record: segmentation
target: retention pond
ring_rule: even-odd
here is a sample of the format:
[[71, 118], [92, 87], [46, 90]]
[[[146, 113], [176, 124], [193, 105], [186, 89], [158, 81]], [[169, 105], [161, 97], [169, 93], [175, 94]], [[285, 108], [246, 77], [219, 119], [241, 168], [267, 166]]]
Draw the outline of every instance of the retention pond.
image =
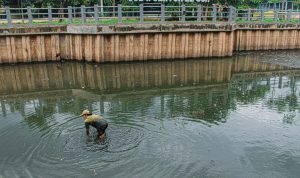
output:
[[[111, 64], [80, 63], [74, 62], [10, 65], [0, 66], [0, 177], [150, 177], [298, 177], [300, 173], [300, 68], [300, 51], [281, 51], [277, 52], [266, 52], [244, 53], [231, 58], [169, 61]], [[85, 108], [104, 116], [109, 123], [106, 141], [100, 142], [96, 137], [97, 133], [93, 129], [90, 137], [86, 137], [83, 122], [79, 115]]]

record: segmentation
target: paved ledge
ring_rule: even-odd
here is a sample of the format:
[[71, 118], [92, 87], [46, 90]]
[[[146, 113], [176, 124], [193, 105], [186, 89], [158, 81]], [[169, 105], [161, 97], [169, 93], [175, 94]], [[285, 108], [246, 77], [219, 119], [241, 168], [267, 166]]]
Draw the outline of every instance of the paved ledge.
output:
[[132, 33], [171, 32], [194, 32], [217, 31], [223, 31], [246, 30], [281, 29], [300, 29], [300, 23], [236, 23], [221, 22], [217, 23], [201, 23], [189, 22], [181, 23], [183, 22], [172, 23], [168, 22], [163, 24], [159, 23], [146, 23], [124, 24], [102, 25], [92, 25], [88, 24], [84, 25], [37, 25], [32, 27], [24, 26], [19, 26], [11, 28], [0, 28], [0, 35], [5, 35], [28, 34], [51, 34], [55, 33], [84, 34], [104, 34], [127, 33]]

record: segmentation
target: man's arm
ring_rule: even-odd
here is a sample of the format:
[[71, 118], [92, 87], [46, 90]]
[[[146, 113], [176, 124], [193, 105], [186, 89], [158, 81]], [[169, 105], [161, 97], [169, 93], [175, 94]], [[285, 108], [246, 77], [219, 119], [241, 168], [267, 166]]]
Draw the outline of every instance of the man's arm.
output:
[[89, 126], [90, 124], [86, 122], [85, 125], [86, 131], [86, 133], [89, 137]]

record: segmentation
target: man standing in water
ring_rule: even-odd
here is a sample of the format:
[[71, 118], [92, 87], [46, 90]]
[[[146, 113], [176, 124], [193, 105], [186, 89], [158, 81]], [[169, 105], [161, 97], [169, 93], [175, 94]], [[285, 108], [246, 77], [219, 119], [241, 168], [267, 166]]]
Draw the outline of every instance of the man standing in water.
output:
[[85, 124], [86, 130], [86, 134], [89, 136], [90, 133], [89, 130], [90, 125], [97, 129], [98, 135], [98, 136], [102, 141], [106, 136], [106, 135], [105, 131], [108, 125], [107, 121], [101, 116], [93, 114], [90, 113], [89, 110], [84, 110], [81, 115], [83, 117]]

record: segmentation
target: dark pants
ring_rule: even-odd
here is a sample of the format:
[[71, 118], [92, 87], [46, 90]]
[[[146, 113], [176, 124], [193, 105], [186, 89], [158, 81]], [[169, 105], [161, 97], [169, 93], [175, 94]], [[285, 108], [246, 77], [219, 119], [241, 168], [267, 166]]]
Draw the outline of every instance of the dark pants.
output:
[[106, 124], [98, 127], [97, 126], [98, 136], [100, 136], [104, 134], [106, 129], [108, 126], [107, 122]]

